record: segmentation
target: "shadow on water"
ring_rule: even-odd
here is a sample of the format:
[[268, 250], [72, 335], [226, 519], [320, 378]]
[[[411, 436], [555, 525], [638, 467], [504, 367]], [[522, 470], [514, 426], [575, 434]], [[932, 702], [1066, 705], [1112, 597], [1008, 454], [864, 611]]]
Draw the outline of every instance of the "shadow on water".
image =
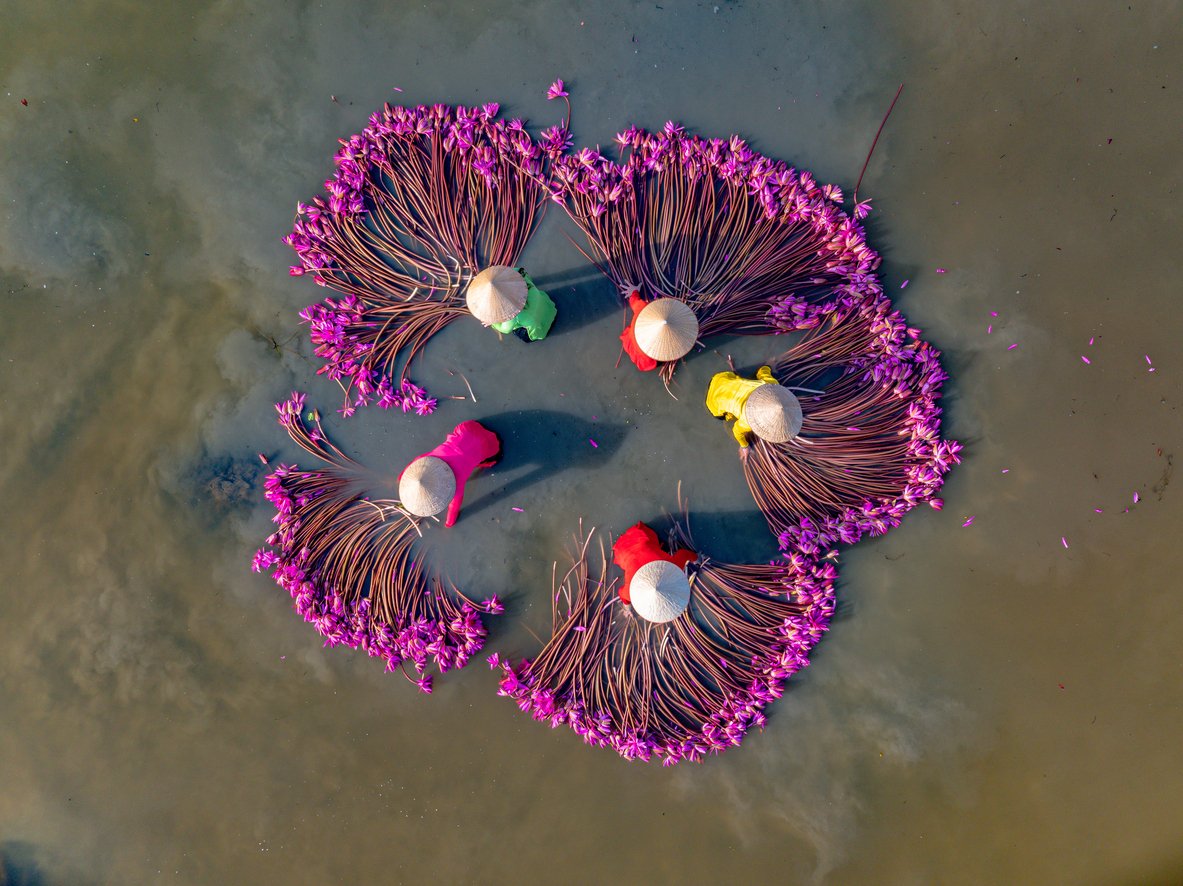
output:
[[45, 886], [48, 882], [34, 857], [35, 851], [33, 844], [22, 841], [6, 841], [0, 844], [0, 886]]
[[594, 265], [585, 264], [567, 270], [539, 275], [532, 275], [537, 285], [541, 288], [578, 288], [598, 282], [606, 287], [610, 285], [608, 280]]
[[769, 562], [779, 557], [776, 541], [760, 511], [753, 506], [751, 510], [737, 511], [704, 511], [692, 509], [690, 521], [690, 530], [697, 545], [714, 559], [735, 564], [749, 564]]
[[539, 275], [533, 278], [538, 287], [547, 292], [556, 304], [557, 314], [555, 323], [547, 339], [560, 338], [622, 308], [622, 301], [614, 294], [610, 281], [593, 266], [585, 266], [556, 274]]
[[[503, 456], [497, 467], [507, 473], [528, 466], [531, 470], [510, 480], [503, 486], [465, 505], [465, 514], [471, 517], [502, 498], [510, 496], [566, 470], [593, 463], [603, 464], [619, 447], [627, 430], [625, 426], [601, 421], [591, 422], [567, 413], [545, 410], [523, 410], [499, 413], [481, 418], [481, 423], [498, 434], [501, 440]], [[597, 446], [593, 448], [588, 445], [589, 438], [594, 438]]]
[[729, 334], [712, 336], [706, 339], [683, 359], [687, 363], [713, 360], [719, 363], [715, 371], [727, 370], [726, 359], [730, 355], [741, 373], [750, 365], [753, 376], [759, 366], [771, 363], [801, 340], [803, 334], [798, 331], [768, 335], [751, 335]]
[[[736, 564], [753, 564], [770, 562], [779, 558], [776, 540], [759, 510], [755, 508], [742, 511], [703, 511], [691, 507], [689, 528], [694, 541], [693, 548], [717, 561]], [[639, 520], [654, 529], [664, 546], [668, 547], [668, 536], [672, 523], [670, 513], [654, 513]]]

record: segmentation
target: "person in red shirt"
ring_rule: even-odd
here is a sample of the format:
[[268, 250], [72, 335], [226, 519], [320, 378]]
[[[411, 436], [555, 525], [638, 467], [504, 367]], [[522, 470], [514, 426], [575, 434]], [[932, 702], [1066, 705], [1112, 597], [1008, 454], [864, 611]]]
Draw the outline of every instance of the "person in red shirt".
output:
[[[478, 469], [491, 467], [500, 459], [501, 447], [498, 435], [474, 420], [466, 420], [457, 425], [441, 444], [418, 458], [433, 456], [445, 462], [453, 472], [455, 479], [455, 492], [447, 511], [445, 526], [450, 527], [455, 524], [462, 504], [466, 481]], [[407, 468], [399, 476], [400, 481]]]
[[620, 336], [625, 352], [640, 371], [654, 371], [658, 365], [658, 361], [641, 350], [635, 338], [634, 329], [637, 317], [648, 303], [641, 295], [639, 286], [627, 284], [620, 288], [626, 298], [633, 315], [630, 323]]
[[688, 563], [696, 561], [698, 557], [696, 552], [684, 548], [671, 555], [666, 554], [659, 541], [657, 534], [646, 524], [639, 522], [627, 530], [618, 538], [613, 546], [613, 562], [625, 571], [625, 578], [619, 589], [619, 596], [625, 604], [631, 603], [629, 589], [636, 571], [648, 563], [658, 560], [672, 563], [680, 569], [685, 569]]

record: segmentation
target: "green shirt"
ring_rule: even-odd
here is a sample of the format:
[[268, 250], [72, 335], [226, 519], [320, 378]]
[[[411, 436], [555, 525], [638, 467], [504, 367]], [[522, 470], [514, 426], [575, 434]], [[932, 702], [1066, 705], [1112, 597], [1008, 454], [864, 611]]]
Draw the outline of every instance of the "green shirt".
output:
[[522, 310], [515, 317], [501, 323], [491, 324], [492, 328], [504, 334], [510, 334], [517, 329], [524, 329], [531, 341], [543, 340], [549, 332], [557, 313], [556, 307], [546, 292], [537, 288], [528, 274], [523, 269], [518, 269], [527, 284], [527, 300]]

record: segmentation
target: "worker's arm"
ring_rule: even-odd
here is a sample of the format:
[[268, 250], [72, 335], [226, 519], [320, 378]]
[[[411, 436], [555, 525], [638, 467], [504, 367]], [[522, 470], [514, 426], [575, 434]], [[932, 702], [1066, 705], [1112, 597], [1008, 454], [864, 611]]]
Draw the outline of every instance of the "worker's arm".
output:
[[444, 525], [451, 528], [456, 522], [463, 502], [464, 486], [464, 482], [457, 478], [457, 485], [456, 492], [448, 508]]
[[751, 433], [751, 427], [745, 423], [738, 418], [732, 427], [733, 435], [739, 444], [741, 448], [746, 449], [749, 447], [749, 436]]

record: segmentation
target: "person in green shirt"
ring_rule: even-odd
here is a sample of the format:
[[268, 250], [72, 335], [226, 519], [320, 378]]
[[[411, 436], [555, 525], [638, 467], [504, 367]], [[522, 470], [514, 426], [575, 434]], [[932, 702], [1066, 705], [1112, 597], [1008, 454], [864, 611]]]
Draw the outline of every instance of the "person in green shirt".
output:
[[537, 341], [547, 337], [558, 310], [546, 292], [538, 288], [523, 269], [504, 266], [490, 266], [475, 276], [467, 287], [466, 300], [469, 310], [479, 321], [501, 333], [514, 334], [526, 341]]
[[522, 275], [527, 287], [527, 296], [525, 304], [521, 311], [509, 320], [491, 325], [493, 329], [505, 334], [513, 333], [524, 341], [539, 341], [546, 337], [552, 326], [557, 313], [556, 306], [545, 291], [538, 288], [525, 270], [518, 267], [517, 272]]

